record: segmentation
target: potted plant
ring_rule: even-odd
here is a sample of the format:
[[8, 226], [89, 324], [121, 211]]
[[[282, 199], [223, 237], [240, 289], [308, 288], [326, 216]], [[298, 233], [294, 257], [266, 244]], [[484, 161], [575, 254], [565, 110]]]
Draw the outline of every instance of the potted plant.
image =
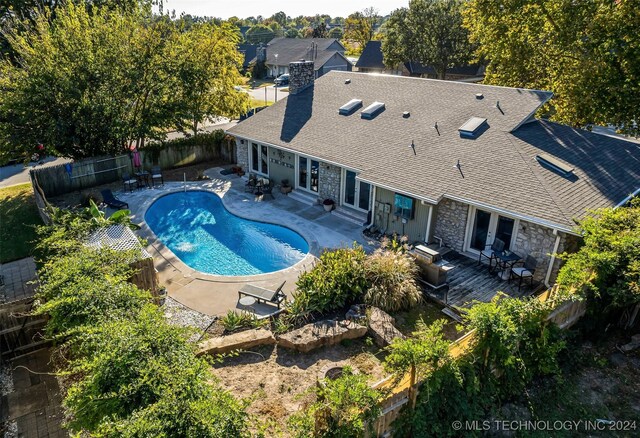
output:
[[284, 179], [281, 181], [281, 185], [280, 189], [281, 193], [286, 195], [292, 191], [292, 187], [290, 184], [288, 179]]
[[329, 212], [332, 211], [335, 205], [335, 201], [329, 198], [328, 198], [323, 201], [323, 204], [325, 211]]

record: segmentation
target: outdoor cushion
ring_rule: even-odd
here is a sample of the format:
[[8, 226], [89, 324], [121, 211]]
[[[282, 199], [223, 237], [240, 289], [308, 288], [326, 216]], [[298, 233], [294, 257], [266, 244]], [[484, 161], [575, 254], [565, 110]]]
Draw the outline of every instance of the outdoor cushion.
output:
[[516, 268], [512, 268], [512, 272], [516, 275], [520, 277], [529, 277], [533, 275], [533, 273], [525, 268], [523, 267], [514, 267]]

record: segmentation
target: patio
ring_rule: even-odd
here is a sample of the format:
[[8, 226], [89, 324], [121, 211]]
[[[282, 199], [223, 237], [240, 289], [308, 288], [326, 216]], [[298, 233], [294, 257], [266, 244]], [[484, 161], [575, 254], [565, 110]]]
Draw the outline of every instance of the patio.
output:
[[468, 308], [472, 306], [474, 301], [489, 302], [498, 292], [502, 292], [512, 297], [523, 297], [532, 295], [544, 289], [544, 284], [534, 282], [531, 288], [526, 280], [519, 291], [517, 279], [511, 282], [501, 279], [497, 273], [489, 272], [488, 265], [483, 263], [478, 266], [477, 259], [451, 250], [442, 257], [456, 267], [448, 272], [447, 281], [448, 285], [437, 290], [425, 285], [425, 293], [437, 301], [448, 306], [458, 308]]
[[[148, 242], [147, 251], [153, 256], [160, 284], [165, 286], [169, 296], [187, 307], [210, 316], [221, 316], [232, 310], [241, 311], [247, 309], [238, 303], [238, 291], [243, 285], [250, 284], [268, 288], [275, 288], [286, 280], [283, 290], [289, 298], [295, 289], [295, 284], [300, 273], [310, 268], [323, 249], [353, 245], [354, 241], [364, 246], [366, 250], [372, 250], [374, 245], [362, 236], [362, 227], [324, 211], [322, 205], [306, 205], [284, 195], [277, 190], [273, 191], [274, 198], [267, 197], [263, 199], [244, 191], [246, 180], [233, 175], [221, 175], [222, 168], [213, 168], [204, 173], [211, 179], [194, 182], [167, 182], [162, 186], [139, 189], [133, 192], [119, 191], [116, 196], [130, 205], [133, 222], [140, 224], [142, 228], [136, 233]], [[279, 224], [289, 227], [303, 236], [309, 244], [309, 254], [300, 262], [286, 269], [272, 273], [243, 277], [227, 277], [202, 273], [187, 266], [162, 243], [149, 228], [144, 220], [144, 215], [148, 207], [161, 195], [186, 189], [212, 191], [222, 198], [225, 207], [232, 213], [248, 219]], [[272, 305], [256, 304], [250, 308], [259, 317], [278, 308]]]

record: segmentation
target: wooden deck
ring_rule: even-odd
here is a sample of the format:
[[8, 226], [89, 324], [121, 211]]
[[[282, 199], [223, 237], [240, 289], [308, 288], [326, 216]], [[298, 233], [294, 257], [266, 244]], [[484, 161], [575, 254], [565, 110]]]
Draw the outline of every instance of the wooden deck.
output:
[[425, 285], [424, 290], [430, 297], [450, 307], [465, 308], [471, 307], [474, 301], [489, 302], [500, 291], [512, 297], [520, 297], [529, 296], [541, 290], [543, 285], [534, 282], [532, 289], [527, 281], [523, 282], [522, 288], [518, 292], [518, 280], [513, 280], [510, 285], [509, 282], [501, 279], [498, 274], [489, 272], [487, 264], [478, 265], [477, 260], [458, 253], [454, 251], [449, 251], [442, 258], [457, 267], [449, 272], [447, 278], [448, 285], [435, 290]]

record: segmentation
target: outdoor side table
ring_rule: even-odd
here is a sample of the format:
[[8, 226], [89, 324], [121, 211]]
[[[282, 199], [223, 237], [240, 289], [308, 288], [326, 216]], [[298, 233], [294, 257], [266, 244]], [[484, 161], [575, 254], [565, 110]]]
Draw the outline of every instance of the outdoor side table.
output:
[[245, 296], [239, 299], [239, 303], [244, 307], [248, 307], [250, 308], [256, 303], [256, 299], [250, 296]]
[[495, 254], [497, 259], [497, 265], [496, 269], [501, 272], [497, 275], [503, 280], [508, 280], [510, 275], [510, 269], [517, 261], [521, 260], [521, 256], [513, 252], [503, 251]]

